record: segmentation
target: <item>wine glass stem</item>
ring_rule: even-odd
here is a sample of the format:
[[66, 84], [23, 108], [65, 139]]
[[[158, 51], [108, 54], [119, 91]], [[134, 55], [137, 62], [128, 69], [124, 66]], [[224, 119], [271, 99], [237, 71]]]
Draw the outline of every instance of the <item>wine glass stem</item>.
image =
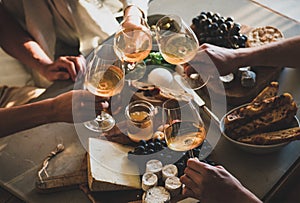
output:
[[131, 71], [135, 69], [135, 63], [129, 63], [127, 64], [127, 68], [130, 72]]
[[189, 150], [188, 152], [189, 158], [194, 158], [193, 150]]
[[101, 110], [100, 114], [97, 115], [96, 120], [98, 123], [104, 122], [103, 121], [104, 119], [102, 115], [102, 111]]

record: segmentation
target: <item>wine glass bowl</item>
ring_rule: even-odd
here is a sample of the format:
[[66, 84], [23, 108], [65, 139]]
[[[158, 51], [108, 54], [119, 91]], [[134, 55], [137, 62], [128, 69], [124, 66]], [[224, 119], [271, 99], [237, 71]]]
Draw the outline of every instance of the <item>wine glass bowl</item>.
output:
[[198, 51], [199, 45], [198, 39], [192, 29], [184, 22], [182, 18], [176, 15], [168, 15], [161, 18], [156, 24], [156, 38], [160, 52], [166, 61], [177, 66], [179, 70], [183, 70], [179, 74], [178, 78], [184, 85], [193, 90], [197, 90], [203, 87], [208, 83], [209, 77], [201, 76], [196, 72], [192, 74], [188, 74], [184, 71], [186, 67], [191, 66], [187, 63], [193, 59]]
[[[112, 45], [108, 44], [102, 44], [94, 50], [93, 55], [91, 59], [87, 65], [88, 69], [85, 78], [84, 86], [87, 90], [93, 94], [98, 97], [105, 98], [109, 99], [110, 97], [120, 93], [124, 85], [124, 70], [121, 62], [118, 58], [115, 53]], [[97, 115], [96, 119], [91, 121], [85, 122], [84, 125], [89, 129], [96, 132], [100, 132], [109, 130], [115, 125], [115, 121], [113, 117], [109, 114], [103, 111], [98, 115]]]
[[189, 61], [196, 55], [199, 45], [198, 40], [195, 34], [192, 30], [183, 20], [183, 19], [176, 15], [168, 15], [161, 18], [156, 24], [156, 40], [158, 44], [159, 49], [164, 59], [171, 64], [175, 64], [176, 65], [185, 63]]
[[162, 119], [164, 127], [165, 139], [167, 144], [169, 148], [175, 151], [188, 151], [192, 153], [192, 149], [197, 147], [203, 143], [206, 137], [206, 132], [203, 121], [198, 111], [193, 104], [190, 99], [183, 100], [179, 101], [174, 99], [170, 99], [163, 103], [162, 108]]
[[[127, 16], [120, 24], [119, 28], [116, 33], [114, 37], [114, 46], [115, 52], [120, 59], [124, 62], [125, 68], [126, 73], [133, 71], [137, 68], [144, 68], [145, 70], [145, 66], [142, 61], [148, 56], [152, 48], [152, 37], [150, 29], [146, 21], [141, 16], [132, 16]], [[129, 75], [126, 79], [131, 79]], [[139, 66], [136, 65], [139, 64]], [[140, 75], [142, 74], [137, 74]]]

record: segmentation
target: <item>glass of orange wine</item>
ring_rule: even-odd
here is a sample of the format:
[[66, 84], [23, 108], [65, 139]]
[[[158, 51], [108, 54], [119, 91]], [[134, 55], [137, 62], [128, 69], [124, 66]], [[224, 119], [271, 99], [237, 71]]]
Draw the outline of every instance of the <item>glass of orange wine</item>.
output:
[[[124, 70], [121, 62], [115, 53], [112, 45], [108, 44], [102, 44], [94, 50], [93, 55], [91, 59], [87, 65], [88, 69], [85, 78], [84, 87], [93, 94], [98, 97], [110, 99], [109, 98], [120, 93], [124, 85]], [[108, 112], [102, 111], [94, 120], [83, 123], [87, 128], [93, 131], [97, 132], [101, 132], [110, 130], [115, 124], [115, 120]]]
[[171, 150], [178, 151], [188, 151], [191, 158], [194, 157], [192, 149], [196, 148], [203, 143], [206, 137], [206, 132], [204, 124], [202, 119], [198, 111], [193, 104], [191, 100], [188, 98], [185, 100], [180, 100], [171, 99], [164, 102], [162, 106], [162, 119], [164, 127], [165, 139], [168, 146]]
[[[158, 20], [156, 27], [156, 39], [160, 52], [165, 60], [169, 63], [179, 66], [180, 70], [185, 70], [187, 66], [189, 61], [193, 59], [197, 53], [199, 48], [199, 43], [197, 38], [195, 34], [191, 28], [184, 22], [182, 18], [176, 15], [167, 15]], [[197, 90], [205, 86], [208, 81], [210, 77], [205, 75], [201, 76], [195, 71], [193, 74], [188, 74], [184, 71], [175, 76], [178, 77], [174, 79], [182, 80], [180, 81], [190, 89]]]
[[116, 33], [114, 37], [114, 47], [115, 51], [119, 58], [123, 61], [123, 65], [125, 66], [126, 80], [137, 80], [143, 77], [146, 70], [146, 66], [143, 60], [148, 56], [152, 48], [152, 37], [150, 29], [147, 23], [143, 18], [139, 16], [132, 15], [126, 17], [120, 24], [119, 28]]
[[159, 20], [156, 24], [156, 38], [160, 52], [166, 61], [171, 64], [178, 65], [183, 64], [191, 60], [195, 56], [197, 52], [199, 47], [199, 43], [197, 38], [195, 34], [189, 26], [184, 22], [182, 18], [176, 15], [166, 15]]

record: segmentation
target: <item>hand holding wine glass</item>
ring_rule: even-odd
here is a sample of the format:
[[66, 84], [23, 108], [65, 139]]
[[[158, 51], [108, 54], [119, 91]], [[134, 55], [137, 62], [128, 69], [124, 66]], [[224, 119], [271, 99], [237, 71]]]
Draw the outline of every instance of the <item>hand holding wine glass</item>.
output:
[[175, 151], [189, 151], [191, 157], [193, 157], [193, 153], [192, 150], [202, 144], [206, 137], [206, 132], [203, 121], [198, 111], [192, 103], [192, 101], [188, 98], [185, 100], [180, 100], [170, 99], [163, 103], [162, 109], [163, 115], [162, 113], [162, 118], [164, 126], [164, 130], [166, 142], [169, 148]]
[[[133, 15], [134, 16], [127, 16], [120, 24], [120, 26], [114, 37], [114, 47], [115, 51], [119, 58], [124, 62], [126, 74], [137, 71], [141, 72], [138, 74], [132, 74], [125, 77], [128, 79], [140, 79], [144, 74], [146, 66], [143, 61], [149, 54], [152, 48], [152, 38], [150, 30], [148, 25], [146, 21], [142, 17]], [[135, 76], [134, 78], [130, 78], [130, 76]]]
[[197, 38], [195, 34], [191, 28], [184, 22], [182, 18], [176, 15], [166, 15], [159, 20], [156, 25], [156, 39], [158, 43], [159, 49], [162, 55], [166, 61], [170, 63], [178, 66], [182, 70], [179, 75], [176, 79], [180, 79], [182, 83], [186, 85], [188, 88], [196, 90], [206, 85], [207, 81], [208, 83], [209, 76], [201, 76], [196, 73], [187, 75], [184, 70], [190, 60], [194, 58], [198, 51], [199, 47], [199, 43]]
[[[103, 97], [109, 99], [109, 97], [113, 96], [121, 92], [124, 85], [124, 71], [121, 63], [115, 53], [112, 45], [106, 44], [102, 44], [94, 50], [92, 58], [88, 64], [88, 68], [87, 73], [85, 79], [85, 88], [93, 94], [98, 97]], [[109, 114], [103, 111], [96, 117], [95, 120], [84, 123], [87, 128], [96, 132], [101, 132], [110, 130], [115, 124], [114, 118]]]

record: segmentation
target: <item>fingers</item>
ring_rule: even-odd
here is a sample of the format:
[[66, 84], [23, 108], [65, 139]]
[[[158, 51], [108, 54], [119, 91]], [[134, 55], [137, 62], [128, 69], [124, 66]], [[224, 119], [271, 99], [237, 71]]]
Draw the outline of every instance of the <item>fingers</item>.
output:
[[76, 122], [83, 122], [85, 121], [94, 119], [98, 113], [99, 113], [103, 110], [108, 108], [109, 107], [109, 103], [107, 102], [105, 98], [96, 97], [92, 94], [86, 90], [73, 90], [72, 93], [73, 94], [72, 99], [72, 110], [75, 123]]
[[56, 72], [58, 71], [52, 71], [52, 74], [51, 81], [56, 80], [68, 80], [70, 77], [69, 73], [65, 72], [66, 71], [62, 71]]
[[[185, 170], [185, 174], [180, 177], [181, 182], [186, 185], [190, 188], [196, 189], [197, 188], [202, 187], [200, 183], [201, 183], [200, 179], [203, 179], [200, 176], [200, 174], [195, 175], [191, 175], [194, 173], [190, 171], [192, 170]], [[199, 181], [195, 182], [195, 178], [198, 177], [199, 176], [198, 180]]]
[[[68, 72], [72, 80], [75, 81], [76, 76], [77, 74], [74, 62], [69, 59], [73, 58], [71, 59], [76, 60], [72, 57], [60, 57], [54, 62], [54, 66], [58, 72], [61, 71], [66, 70], [64, 71]], [[58, 77], [57, 79], [59, 79]]]
[[100, 102], [96, 103], [95, 108], [96, 111], [102, 111], [103, 109], [107, 109], [109, 107], [109, 103], [106, 101], [102, 101], [104, 102]]
[[78, 73], [83, 74], [85, 73], [86, 69], [86, 61], [83, 55], [78, 55], [80, 56], [67, 56], [66, 58], [74, 63], [76, 72], [78, 75]]
[[45, 70], [45, 75], [50, 81], [57, 80], [66, 80], [70, 78], [71, 78], [74, 82], [79, 73], [80, 74], [84, 74], [86, 69], [85, 62], [85, 58], [82, 55], [78, 56], [64, 56], [60, 57], [52, 64], [48, 66], [46, 72]]
[[84, 90], [73, 90], [74, 93], [73, 94], [75, 100], [80, 100], [87, 106], [95, 107], [95, 110], [102, 110], [109, 107], [109, 102], [108, 104], [107, 98], [96, 96], [89, 92], [90, 91]]
[[182, 195], [186, 197], [192, 197], [201, 201], [201, 194], [199, 193], [195, 193], [192, 188], [190, 188], [186, 186], [185, 186], [182, 191]]
[[142, 25], [141, 20], [138, 16], [134, 15], [135, 16], [128, 16], [126, 17], [124, 22], [122, 23], [123, 27], [130, 30], [130, 29], [134, 30], [135, 29], [141, 29]]
[[193, 191], [189, 188], [185, 186], [182, 191], [182, 193], [184, 196], [193, 197], [194, 195]]
[[199, 159], [188, 159], [187, 164], [187, 166], [193, 170], [198, 172], [204, 174], [207, 172], [207, 168], [211, 166], [207, 164], [198, 160]]
[[191, 178], [186, 174], [182, 176], [181, 175], [180, 180], [184, 185], [183, 192], [182, 190], [183, 195], [195, 197], [195, 198], [200, 199], [203, 189], [203, 185], [199, 183], [200, 184], [195, 183], [192, 178]]
[[213, 48], [218, 47], [212, 44], [206, 43], [204, 43], [200, 45], [199, 50], [204, 50], [209, 48]]
[[[195, 186], [194, 187], [198, 186], [199, 187], [203, 181], [203, 179], [202, 175], [198, 172], [189, 168], [188, 166], [184, 171], [185, 174], [190, 180], [187, 179], [187, 180], [189, 184], [187, 185], [191, 186]], [[193, 182], [190, 182], [191, 181]]]

